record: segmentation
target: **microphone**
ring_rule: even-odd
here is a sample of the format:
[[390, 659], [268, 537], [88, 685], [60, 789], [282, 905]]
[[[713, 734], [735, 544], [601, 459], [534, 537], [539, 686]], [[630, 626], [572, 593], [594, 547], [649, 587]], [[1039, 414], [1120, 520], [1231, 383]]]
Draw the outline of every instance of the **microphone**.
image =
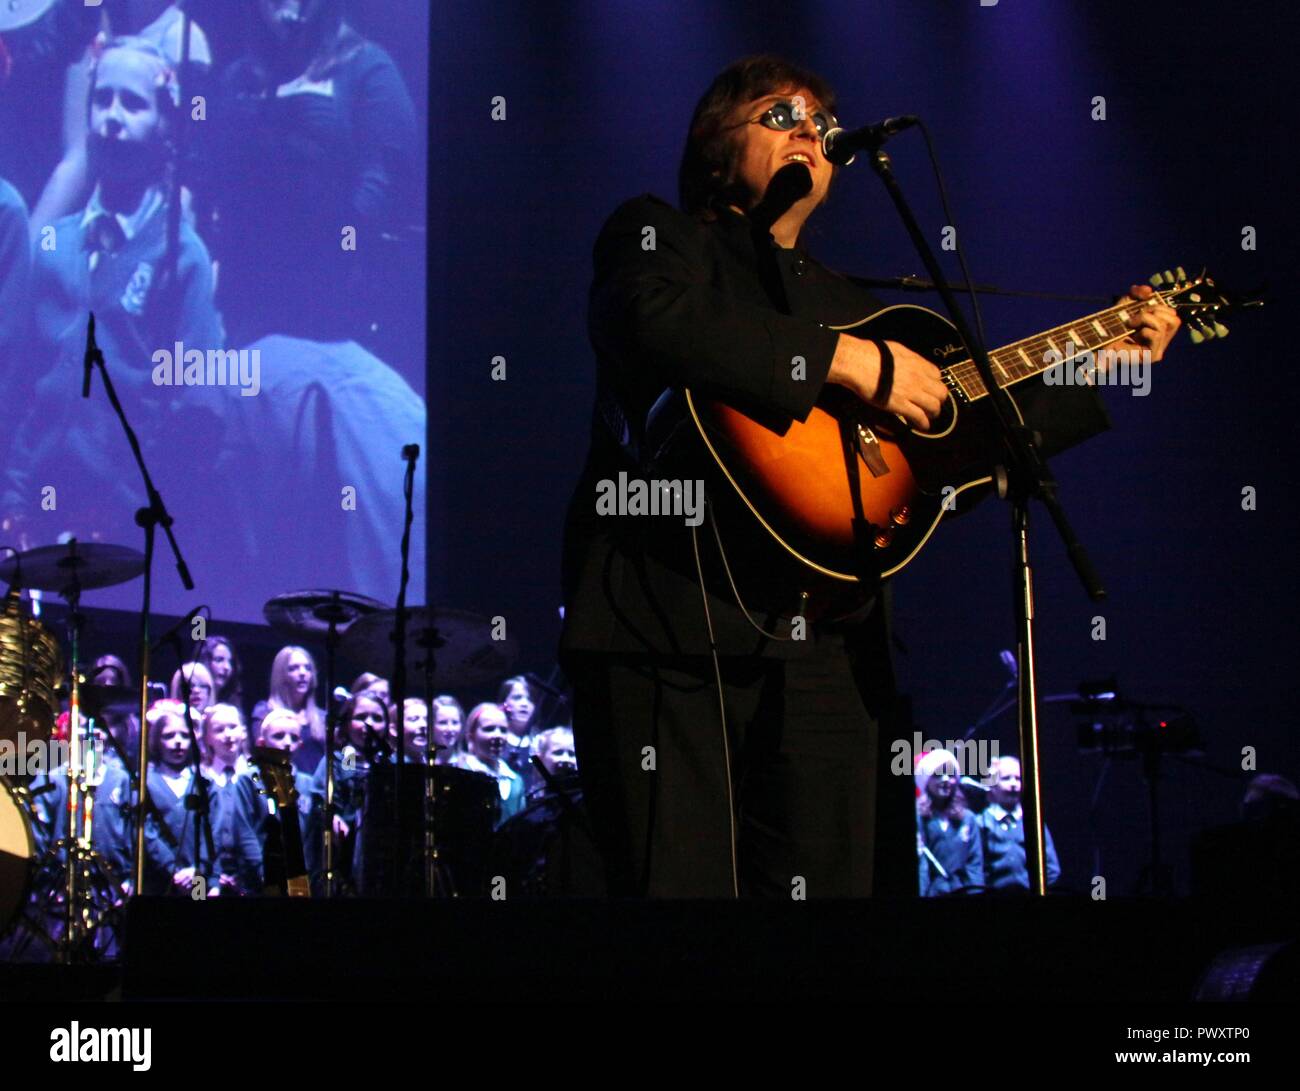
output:
[[89, 398], [90, 392], [93, 362], [98, 351], [95, 339], [95, 320], [93, 311], [89, 313], [84, 360], [82, 395], [83, 399]]
[[1010, 674], [1013, 679], [1018, 679], [1019, 674], [1018, 669], [1018, 663], [1014, 654], [1009, 650], [1003, 649], [999, 654], [1001, 661]]
[[[205, 609], [207, 605], [201, 605], [194, 608], [183, 618], [172, 626], [151, 648], [151, 653], [156, 652], [168, 643], [176, 640], [181, 630], [192, 624], [193, 620]], [[184, 652], [181, 657], [184, 658]]]
[[920, 119], [915, 115], [902, 115], [885, 119], [879, 123], [850, 131], [838, 127], [830, 129], [823, 138], [823, 153], [829, 162], [842, 166], [850, 165], [855, 157], [856, 152], [862, 150], [875, 150], [894, 135], [918, 123]]
[[407, 461], [416, 461], [420, 453], [420, 446], [417, 444], [409, 444], [402, 447], [402, 458]]

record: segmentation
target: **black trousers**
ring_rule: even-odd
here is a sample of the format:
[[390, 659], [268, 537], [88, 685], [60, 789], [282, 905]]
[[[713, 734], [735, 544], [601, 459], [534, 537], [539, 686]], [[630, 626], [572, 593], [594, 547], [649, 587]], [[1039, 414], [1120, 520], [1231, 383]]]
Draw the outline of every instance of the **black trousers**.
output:
[[721, 708], [712, 658], [573, 656], [566, 665], [574, 691], [574, 727], [578, 761], [593, 837], [603, 857], [610, 894], [659, 897], [811, 897], [871, 895], [877, 831], [877, 775], [888, 768], [878, 716], [892, 698], [892, 677], [838, 635], [816, 637], [799, 658], [719, 658], [723, 698]]

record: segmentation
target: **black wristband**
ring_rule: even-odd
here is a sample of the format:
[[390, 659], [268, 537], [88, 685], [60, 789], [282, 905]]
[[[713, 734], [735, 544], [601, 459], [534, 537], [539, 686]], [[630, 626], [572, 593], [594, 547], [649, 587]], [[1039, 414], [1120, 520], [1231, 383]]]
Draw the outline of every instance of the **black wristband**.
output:
[[877, 388], [871, 399], [878, 404], [887, 403], [892, 392], [895, 368], [894, 358], [892, 352], [884, 340], [870, 337], [869, 341], [876, 346], [880, 355], [880, 374]]

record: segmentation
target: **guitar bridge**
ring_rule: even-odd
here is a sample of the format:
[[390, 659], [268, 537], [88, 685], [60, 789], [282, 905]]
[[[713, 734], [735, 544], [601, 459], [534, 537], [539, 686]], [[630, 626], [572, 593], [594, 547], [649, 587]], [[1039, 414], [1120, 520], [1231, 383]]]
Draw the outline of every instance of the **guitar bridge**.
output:
[[859, 455], [873, 476], [877, 478], [887, 475], [891, 470], [884, 458], [878, 438], [870, 428], [859, 423], [855, 430], [855, 442]]

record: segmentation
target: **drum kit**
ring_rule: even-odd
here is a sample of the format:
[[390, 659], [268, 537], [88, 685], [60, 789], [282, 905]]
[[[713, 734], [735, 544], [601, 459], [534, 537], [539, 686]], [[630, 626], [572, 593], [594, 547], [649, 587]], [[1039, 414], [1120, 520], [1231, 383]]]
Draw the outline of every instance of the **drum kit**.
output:
[[[0, 933], [20, 950], [34, 939], [45, 943], [60, 961], [74, 961], [112, 950], [121, 903], [121, 882], [94, 847], [95, 799], [105, 771], [105, 757], [84, 706], [79, 649], [83, 617], [80, 611], [81, 593], [128, 582], [143, 572], [143, 554], [121, 547], [72, 541], [17, 553], [0, 564], [0, 578], [10, 584], [0, 616], [0, 745], [26, 769], [30, 756], [44, 776], [38, 792], [54, 792], [53, 835], [38, 839], [30, 777], [10, 773], [0, 778], [0, 866], [4, 879], [0, 900]], [[22, 616], [20, 591], [57, 593], [68, 606], [66, 638], [72, 654], [65, 673], [59, 642], [35, 616]], [[64, 697], [68, 704], [65, 738], [53, 737]], [[96, 715], [105, 705], [95, 701]]]
[[[58, 962], [84, 961], [114, 953], [124, 899], [131, 893], [130, 873], [118, 875], [94, 847], [95, 797], [107, 762], [120, 761], [132, 798], [139, 799], [126, 750], [142, 743], [113, 738], [104, 725], [139, 711], [140, 691], [120, 685], [89, 685], [80, 658], [83, 593], [134, 580], [144, 569], [144, 555], [130, 548], [76, 541], [29, 550], [0, 562], [0, 579], [10, 584], [0, 617], [0, 756], [42, 752], [42, 785], [5, 762], [0, 786], [0, 949], [17, 958], [15, 944], [41, 943]], [[367, 772], [363, 891], [460, 897], [486, 892], [486, 864], [500, 801], [495, 779], [437, 761], [431, 726], [425, 728], [424, 753], [397, 762], [396, 751], [406, 749], [399, 709], [395, 746]], [[435, 689], [472, 687], [494, 682], [510, 672], [518, 651], [514, 640], [495, 633], [491, 620], [459, 609], [424, 606], [408, 607], [400, 642], [396, 612], [377, 600], [341, 590], [315, 589], [277, 595], [265, 604], [264, 616], [274, 630], [303, 642], [324, 643], [327, 692], [334, 695], [339, 654], [354, 664], [395, 664], [395, 647], [402, 644], [402, 665], [429, 708]], [[56, 594], [66, 602], [66, 664], [58, 640], [35, 614], [24, 614], [22, 591]], [[336, 848], [333, 827], [335, 761], [326, 761], [323, 894], [336, 893]], [[342, 750], [343, 733], [334, 699], [329, 700], [326, 740], [332, 754]], [[43, 807], [37, 797], [49, 791], [58, 806]], [[41, 821], [41, 811], [54, 811], [53, 821]], [[105, 757], [104, 742], [117, 754]]]

